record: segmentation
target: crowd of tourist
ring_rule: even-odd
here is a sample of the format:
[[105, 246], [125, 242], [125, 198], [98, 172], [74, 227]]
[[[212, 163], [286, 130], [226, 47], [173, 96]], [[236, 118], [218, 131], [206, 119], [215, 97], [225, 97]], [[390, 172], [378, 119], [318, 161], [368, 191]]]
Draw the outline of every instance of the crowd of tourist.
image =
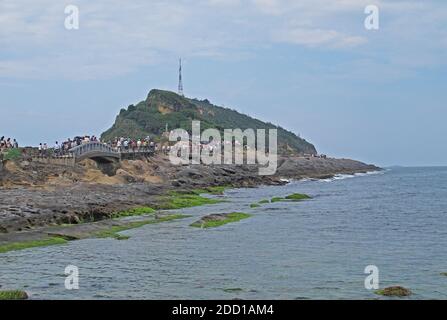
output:
[[123, 137], [118, 137], [113, 140], [107, 144], [114, 149], [119, 152], [128, 152], [132, 151], [133, 152], [147, 150], [154, 150], [152, 151], [158, 150], [160, 146], [153, 141], [152, 141], [148, 135], [145, 139], [134, 139]]
[[18, 143], [16, 139], [9, 138], [5, 138], [5, 136], [2, 136], [0, 139], [0, 151], [4, 151], [4, 150], [8, 149], [19, 148]]
[[[151, 140], [149, 136], [139, 139], [133, 139], [126, 137], [117, 137], [113, 140], [109, 142], [102, 142], [106, 145], [112, 147], [115, 151], [124, 153], [125, 152], [161, 151], [168, 152], [170, 148], [167, 146], [163, 146]], [[54, 156], [62, 156], [67, 155], [72, 148], [91, 142], [101, 142], [100, 139], [95, 136], [90, 136], [86, 135], [67, 139], [67, 140], [60, 143], [57, 140], [52, 148]], [[45, 143], [41, 143], [39, 146], [39, 154], [43, 156], [49, 155], [47, 150], [51, 148]]]
[[69, 154], [69, 150], [77, 146], [91, 142], [99, 142], [99, 140], [95, 135], [90, 136], [86, 135], [84, 136], [77, 136], [73, 138], [68, 138], [67, 140], [60, 143], [57, 140], [51, 148], [47, 143], [40, 143], [38, 147], [39, 155], [44, 157], [49, 155], [49, 149], [52, 149], [53, 156], [63, 156]]
[[90, 135], [86, 135], [82, 136], [77, 136], [73, 138], [74, 139], [69, 138], [65, 141], [64, 141], [60, 144], [56, 141], [54, 148], [56, 156], [57, 155], [64, 155], [69, 153], [69, 150], [78, 146], [92, 142], [100, 142], [100, 141], [95, 135], [89, 136]]
[[[167, 154], [171, 150], [171, 146], [168, 144], [157, 143], [148, 136], [144, 138], [134, 139], [127, 137], [116, 137], [115, 139], [104, 144], [109, 146], [118, 152], [124, 153], [152, 151], [153, 152], [159, 152]], [[40, 142], [37, 148], [38, 155], [42, 157], [47, 157], [51, 156], [58, 157], [65, 156], [70, 154], [70, 150], [78, 146], [92, 142], [101, 142], [100, 139], [95, 136], [83, 135], [85, 136], [77, 136], [61, 142], [55, 141], [54, 145], [50, 145], [45, 142]], [[6, 138], [3, 136], [0, 140], [0, 151], [12, 148], [19, 148], [18, 143], [16, 139]], [[206, 143], [201, 143], [200, 149], [206, 151], [211, 152], [222, 147], [221, 142], [214, 142], [213, 141]], [[191, 148], [191, 141], [176, 146], [181, 148]]]
[[[62, 142], [56, 141], [53, 146], [50, 146], [46, 143], [39, 143], [38, 150], [40, 156], [45, 157], [52, 155], [58, 157], [68, 155], [70, 154], [70, 150], [78, 146], [92, 142], [101, 142], [100, 139], [93, 135], [92, 136], [87, 135], [83, 136], [77, 136], [73, 138], [69, 138]], [[116, 138], [112, 141], [106, 143], [102, 143], [111, 147], [118, 152], [123, 152], [163, 151], [167, 152], [170, 148], [167, 146], [162, 146], [151, 140], [148, 135], [145, 139], [134, 139], [123, 137]]]

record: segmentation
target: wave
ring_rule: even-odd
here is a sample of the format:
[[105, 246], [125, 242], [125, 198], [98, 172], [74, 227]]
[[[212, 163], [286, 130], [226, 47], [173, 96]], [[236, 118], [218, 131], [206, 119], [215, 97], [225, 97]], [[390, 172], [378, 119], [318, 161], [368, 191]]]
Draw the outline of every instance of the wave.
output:
[[373, 175], [383, 174], [386, 172], [384, 171], [371, 171], [362, 173], [346, 174], [337, 174], [333, 176], [335, 177], [324, 179], [319, 180], [319, 181], [326, 182], [332, 182], [338, 180], [343, 180], [358, 177]]
[[338, 180], [342, 180], [351, 178], [364, 176], [375, 175], [383, 174], [390, 170], [378, 170], [376, 171], [370, 171], [362, 173], [348, 174], [337, 174], [330, 178], [323, 179], [315, 178], [309, 178], [293, 179], [281, 178], [280, 181], [287, 183], [285, 184], [299, 183], [312, 181], [327, 182], [332, 182]]

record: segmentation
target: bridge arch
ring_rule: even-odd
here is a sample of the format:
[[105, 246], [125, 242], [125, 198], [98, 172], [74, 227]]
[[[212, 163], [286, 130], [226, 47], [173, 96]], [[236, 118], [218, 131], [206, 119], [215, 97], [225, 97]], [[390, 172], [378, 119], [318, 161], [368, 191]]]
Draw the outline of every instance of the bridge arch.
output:
[[76, 162], [79, 162], [86, 159], [91, 159], [97, 162], [111, 162], [120, 161], [121, 157], [120, 153], [116, 151], [111, 147], [105, 144], [98, 142], [91, 142], [82, 144], [71, 149], [69, 151], [74, 158]]

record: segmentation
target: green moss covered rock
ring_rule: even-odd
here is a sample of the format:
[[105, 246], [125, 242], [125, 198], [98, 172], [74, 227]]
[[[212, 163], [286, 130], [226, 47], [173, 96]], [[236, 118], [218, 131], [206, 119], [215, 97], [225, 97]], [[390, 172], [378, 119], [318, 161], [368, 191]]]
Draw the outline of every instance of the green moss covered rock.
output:
[[401, 286], [392, 286], [386, 288], [375, 291], [376, 294], [384, 296], [395, 297], [403, 297], [410, 296], [412, 293], [410, 289], [405, 288]]
[[19, 290], [7, 290], [3, 291], [0, 291], [0, 300], [24, 300], [28, 299], [28, 295], [25, 291]]
[[311, 199], [311, 197], [305, 194], [295, 193], [290, 195], [289, 195], [284, 198], [288, 200], [299, 201], [309, 199]]
[[244, 219], [251, 217], [251, 215], [249, 214], [237, 212], [232, 213], [218, 214], [213, 214], [206, 216], [195, 222], [191, 224], [192, 227], [203, 228], [213, 228], [221, 226], [230, 223], [237, 222]]

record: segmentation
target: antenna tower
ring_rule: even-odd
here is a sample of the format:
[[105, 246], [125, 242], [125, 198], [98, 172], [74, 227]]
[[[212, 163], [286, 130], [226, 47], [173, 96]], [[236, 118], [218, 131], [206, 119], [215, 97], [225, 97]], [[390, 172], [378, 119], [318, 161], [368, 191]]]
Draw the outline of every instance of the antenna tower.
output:
[[178, 94], [182, 96], [184, 96], [183, 90], [182, 73], [182, 61], [180, 57], [179, 62], [179, 77], [178, 90]]

